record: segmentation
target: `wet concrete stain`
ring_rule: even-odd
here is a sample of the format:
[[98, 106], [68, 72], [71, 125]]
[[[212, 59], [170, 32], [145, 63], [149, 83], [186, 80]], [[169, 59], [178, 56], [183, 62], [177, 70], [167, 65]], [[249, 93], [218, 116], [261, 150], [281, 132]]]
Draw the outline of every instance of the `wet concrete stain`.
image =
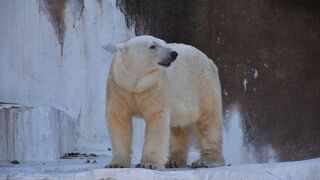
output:
[[65, 33], [66, 30], [65, 15], [64, 11], [66, 6], [67, 0], [43, 0], [42, 3], [42, 8], [45, 12], [49, 14], [50, 20], [52, 24], [56, 35], [57, 35], [58, 39], [58, 41], [61, 47], [61, 52], [60, 50], [61, 56], [62, 58], [63, 54], [63, 49]]
[[179, 0], [175, 1], [167, 0], [117, 0], [117, 5], [125, 16], [128, 27], [134, 26], [136, 34], [150, 34], [161, 38], [169, 42], [179, 42], [194, 45], [207, 54], [218, 65], [222, 84], [223, 93], [224, 111], [234, 103], [239, 102], [244, 119], [243, 126], [246, 137], [246, 143], [253, 145], [262, 158], [264, 146], [271, 144], [279, 155], [279, 161], [284, 161], [306, 159], [320, 156], [320, 60], [320, 1], [312, 0], [255, 0], [233, 1], [205, 0]]
[[[76, 14], [80, 14], [77, 17], [80, 19], [85, 8], [84, 5], [84, 0], [40, 0], [40, 8], [44, 13], [49, 15], [49, 17], [50, 21], [53, 26], [56, 35], [61, 48], [60, 51], [61, 58], [63, 58], [64, 42], [66, 28], [65, 15], [65, 9], [68, 2], [73, 3], [73, 7], [74, 7], [72, 10], [73, 14], [77, 12], [79, 12]], [[75, 14], [74, 19], [76, 17]]]
[[103, 0], [97, 0], [99, 4], [101, 15], [103, 15], [104, 11], [103, 4]]

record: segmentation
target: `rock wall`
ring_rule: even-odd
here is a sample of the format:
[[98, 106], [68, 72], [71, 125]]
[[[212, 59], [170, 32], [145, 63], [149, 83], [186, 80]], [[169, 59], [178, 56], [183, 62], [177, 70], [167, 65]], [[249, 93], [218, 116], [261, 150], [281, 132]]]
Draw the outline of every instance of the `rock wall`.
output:
[[222, 82], [224, 107], [226, 117], [232, 106], [239, 106], [243, 120], [242, 125], [245, 135], [245, 143], [253, 146], [260, 162], [266, 162], [270, 157], [266, 157], [266, 147], [271, 146], [275, 149], [281, 161], [304, 159], [319, 156], [320, 142], [320, 60], [320, 2], [312, 0], [246, 0], [242, 1], [202, 0], [175, 1], [165, 0], [160, 1], [154, 0], [117, 0], [117, 4], [126, 16], [127, 25], [135, 25], [135, 34], [151, 34], [164, 39], [169, 42], [181, 42], [196, 46], [212, 58], [219, 68]]

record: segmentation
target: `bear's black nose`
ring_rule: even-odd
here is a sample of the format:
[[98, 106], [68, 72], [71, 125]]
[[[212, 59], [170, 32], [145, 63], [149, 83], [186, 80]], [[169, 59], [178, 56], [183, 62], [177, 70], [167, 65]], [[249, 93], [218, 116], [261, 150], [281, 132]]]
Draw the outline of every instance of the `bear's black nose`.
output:
[[173, 61], [174, 60], [177, 58], [178, 54], [176, 51], [172, 51], [171, 50], [170, 55]]

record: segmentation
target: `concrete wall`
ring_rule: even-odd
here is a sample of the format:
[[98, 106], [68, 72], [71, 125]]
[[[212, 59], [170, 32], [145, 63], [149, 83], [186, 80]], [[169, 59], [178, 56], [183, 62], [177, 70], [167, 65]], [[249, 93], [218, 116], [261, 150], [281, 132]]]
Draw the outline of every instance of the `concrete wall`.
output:
[[[33, 0], [27, 1], [9, 0], [1, 2], [0, 13], [0, 102], [24, 104], [37, 107], [51, 107], [64, 113], [75, 121], [76, 149], [91, 148], [98, 146], [105, 148], [110, 147], [105, 122], [105, 90], [108, 68], [112, 58], [112, 52], [101, 48], [106, 45], [112, 46], [133, 36], [134, 32], [126, 27], [125, 19], [113, 0], [60, 0], [56, 1], [48, 0]], [[0, 131], [4, 131], [5, 126], [1, 126]], [[1, 116], [2, 124], [5, 119]], [[54, 128], [49, 126], [44, 128]]]
[[34, 106], [26, 106], [7, 104], [0, 104], [0, 157], [0, 161], [14, 160], [25, 161], [54, 160], [61, 157], [65, 153], [73, 150], [75, 143], [75, 120], [63, 112], [53, 108], [41, 106], [40, 107]]

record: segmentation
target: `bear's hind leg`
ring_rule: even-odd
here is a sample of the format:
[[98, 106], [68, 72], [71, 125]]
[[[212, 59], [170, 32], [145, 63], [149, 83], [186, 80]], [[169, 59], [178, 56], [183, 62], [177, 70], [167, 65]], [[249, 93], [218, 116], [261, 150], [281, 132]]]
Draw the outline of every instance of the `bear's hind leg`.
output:
[[206, 115], [205, 113], [197, 123], [197, 135], [201, 150], [201, 158], [195, 161], [191, 164], [191, 167], [195, 168], [202, 167], [210, 167], [223, 166], [224, 164], [224, 159], [222, 153], [222, 120], [220, 114], [221, 113], [207, 113]]
[[166, 165], [166, 168], [177, 168], [186, 167], [187, 163], [186, 165], [188, 146], [188, 135], [187, 128], [185, 127], [173, 127], [171, 128], [170, 141], [170, 154], [169, 159]]

